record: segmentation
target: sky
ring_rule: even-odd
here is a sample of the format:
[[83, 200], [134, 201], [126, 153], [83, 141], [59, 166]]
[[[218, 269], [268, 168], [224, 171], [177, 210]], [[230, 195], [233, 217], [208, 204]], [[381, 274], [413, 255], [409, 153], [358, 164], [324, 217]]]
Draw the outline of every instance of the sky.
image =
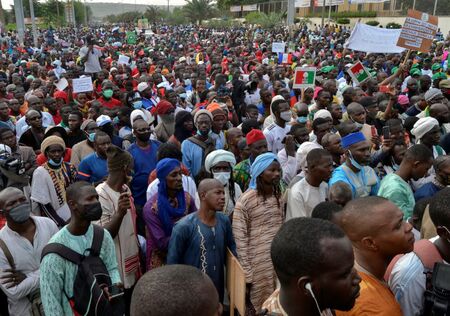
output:
[[[162, 5], [166, 6], [167, 4], [167, 0], [112, 0], [108, 1], [102, 0], [86, 0], [87, 3], [102, 3], [100, 2], [107, 3], [125, 3], [134, 4], [157, 5]], [[15, 0], [0, 0], [4, 9], [10, 9], [10, 5], [12, 5], [14, 1]], [[183, 5], [185, 4], [185, 0], [169, 0], [170, 5]], [[27, 0], [21, 0], [24, 1], [29, 1]], [[83, 1], [85, 0], [80, 0]]]

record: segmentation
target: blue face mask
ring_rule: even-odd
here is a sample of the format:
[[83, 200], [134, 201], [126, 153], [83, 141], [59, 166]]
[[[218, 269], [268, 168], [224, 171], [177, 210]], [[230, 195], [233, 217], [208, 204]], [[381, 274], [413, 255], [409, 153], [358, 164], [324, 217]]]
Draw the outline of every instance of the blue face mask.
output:
[[306, 123], [308, 119], [307, 116], [300, 116], [302, 117], [297, 117], [297, 122], [300, 123], [304, 124]]
[[88, 139], [92, 144], [94, 142], [96, 133], [94, 132], [90, 133], [89, 132]]
[[113, 123], [114, 125], [118, 125], [120, 121], [118, 117], [117, 116], [113, 118]]
[[191, 84], [191, 80], [189, 79], [188, 79], [184, 80], [185, 87], [186, 86], [192, 85]]
[[352, 154], [350, 150], [349, 152], [349, 155], [350, 161], [353, 166], [359, 170], [362, 170], [363, 168], [363, 166], [361, 165], [354, 159]]
[[50, 165], [54, 167], [58, 167], [62, 165], [63, 159], [61, 158], [59, 162], [55, 162], [53, 159], [49, 159], [48, 162]]
[[206, 132], [202, 132], [199, 130], [197, 130], [197, 135], [204, 137], [205, 137], [209, 135], [209, 130]]
[[133, 102], [133, 108], [136, 109], [141, 109], [142, 107], [142, 101], [140, 100], [138, 101]]

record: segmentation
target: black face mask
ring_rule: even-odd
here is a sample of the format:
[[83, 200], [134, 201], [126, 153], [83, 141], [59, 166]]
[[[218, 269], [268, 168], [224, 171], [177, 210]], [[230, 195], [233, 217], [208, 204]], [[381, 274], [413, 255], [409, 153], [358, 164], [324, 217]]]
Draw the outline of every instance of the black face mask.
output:
[[83, 216], [82, 214], [83, 219], [90, 221], [95, 221], [100, 219], [102, 214], [101, 202], [93, 202], [95, 203], [85, 204], [83, 207]]
[[136, 138], [143, 142], [145, 142], [149, 140], [150, 138], [150, 133], [144, 133], [140, 134], [136, 134]]

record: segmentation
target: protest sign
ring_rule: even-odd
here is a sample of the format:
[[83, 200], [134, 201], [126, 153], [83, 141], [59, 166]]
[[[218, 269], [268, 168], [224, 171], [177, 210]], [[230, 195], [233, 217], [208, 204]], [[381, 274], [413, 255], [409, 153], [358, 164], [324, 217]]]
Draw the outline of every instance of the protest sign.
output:
[[294, 81], [293, 86], [294, 89], [301, 89], [310, 87], [314, 87], [315, 85], [316, 67], [305, 67], [303, 68], [299, 67], [295, 69]]
[[230, 6], [230, 12], [240, 12], [241, 10], [241, 6]]
[[128, 31], [126, 32], [127, 44], [133, 45], [137, 43], [137, 36], [135, 32], [133, 31]]
[[388, 29], [375, 27], [362, 23], [356, 23], [356, 24], [350, 36], [344, 45], [345, 48], [363, 52], [380, 53], [399, 53], [404, 52], [405, 48], [397, 46], [397, 42], [401, 31], [400, 29]]
[[72, 81], [73, 89], [73, 93], [77, 93], [84, 92], [93, 91], [93, 88], [92, 79], [90, 76], [86, 76], [86, 77], [74, 79]]
[[397, 46], [403, 47], [412, 50], [423, 52], [429, 52], [431, 45], [438, 28], [438, 18], [429, 14], [414, 10], [408, 10], [408, 15], [402, 28], [397, 44]]
[[125, 55], [119, 55], [118, 62], [118, 64], [124, 64], [128, 65], [129, 63], [130, 57], [129, 57]]
[[256, 4], [252, 4], [254, 5], [243, 5], [242, 7], [242, 11], [257, 11], [258, 9], [258, 5]]
[[149, 28], [149, 24], [148, 19], [144, 18], [142, 19], [138, 19], [138, 28], [141, 30], [147, 29]]
[[55, 85], [55, 86], [57, 90], [62, 91], [66, 88], [68, 87], [68, 82], [66, 78], [62, 78], [53, 84]]
[[355, 83], [359, 84], [363, 82], [371, 77], [370, 73], [364, 67], [361, 62], [357, 62], [357, 63], [350, 67], [347, 71]]
[[272, 45], [272, 52], [275, 53], [284, 53], [285, 51], [285, 49], [286, 43], [282, 42], [273, 42]]

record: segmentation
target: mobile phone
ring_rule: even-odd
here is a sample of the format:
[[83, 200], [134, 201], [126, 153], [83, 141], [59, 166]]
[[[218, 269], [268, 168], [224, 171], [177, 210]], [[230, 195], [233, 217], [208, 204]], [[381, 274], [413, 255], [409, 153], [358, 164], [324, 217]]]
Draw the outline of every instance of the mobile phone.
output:
[[120, 297], [124, 295], [123, 289], [122, 291], [117, 285], [113, 285], [109, 287], [108, 286], [108, 290], [111, 296], [110, 298], [111, 300]]
[[383, 138], [386, 139], [390, 139], [390, 128], [389, 126], [385, 126], [382, 128]]
[[389, 93], [390, 92], [390, 88], [389, 85], [383, 85], [379, 87], [379, 92], [385, 93]]

